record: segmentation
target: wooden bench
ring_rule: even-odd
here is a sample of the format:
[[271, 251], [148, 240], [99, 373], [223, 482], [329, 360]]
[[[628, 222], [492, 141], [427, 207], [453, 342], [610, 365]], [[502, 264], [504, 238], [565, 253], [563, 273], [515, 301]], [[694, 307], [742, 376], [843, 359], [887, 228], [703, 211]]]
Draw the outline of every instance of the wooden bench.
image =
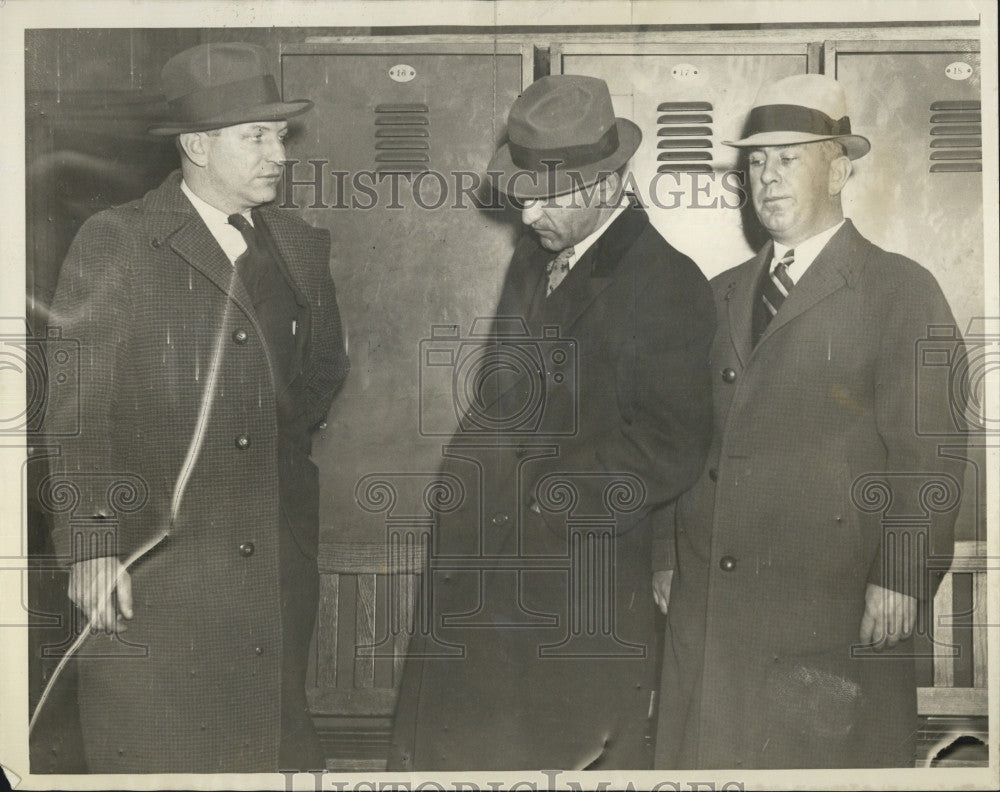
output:
[[384, 771], [393, 715], [408, 642], [415, 629], [414, 617], [422, 570], [426, 559], [425, 532], [397, 535], [392, 542], [323, 542], [319, 554], [320, 604], [307, 685], [308, 700], [327, 759], [327, 769], [345, 771]]
[[[915, 766], [926, 767], [943, 747], [963, 734], [970, 737], [962, 751], [961, 766], [988, 766], [988, 757], [985, 748], [976, 748], [975, 742], [988, 743], [987, 567], [986, 542], [956, 541], [954, 559], [935, 596], [933, 615], [934, 656], [932, 684], [917, 688], [918, 713], [921, 719]], [[954, 767], [958, 759], [943, 757], [937, 764]]]
[[[392, 544], [372, 542], [335, 542], [322, 544], [319, 560], [321, 578], [319, 615], [310, 665], [308, 699], [327, 757], [327, 768], [334, 771], [384, 771], [394, 710], [408, 642], [414, 631], [422, 573], [427, 557], [427, 533], [399, 534]], [[986, 578], [985, 542], [956, 542], [954, 561], [938, 589], [933, 610], [935, 646], [932, 684], [917, 688], [918, 710], [921, 720], [915, 767], [925, 767], [946, 743], [961, 735], [987, 742], [987, 659]], [[962, 751], [961, 765], [986, 763], [985, 752], [971, 744]], [[956, 760], [943, 759], [940, 764], [953, 764]]]

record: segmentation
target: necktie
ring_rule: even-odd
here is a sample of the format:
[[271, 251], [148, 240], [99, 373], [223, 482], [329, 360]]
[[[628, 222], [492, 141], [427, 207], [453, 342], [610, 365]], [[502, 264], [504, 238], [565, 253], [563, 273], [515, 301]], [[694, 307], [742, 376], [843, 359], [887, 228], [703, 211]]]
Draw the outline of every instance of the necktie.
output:
[[254, 213], [252, 226], [243, 215], [238, 213], [228, 217], [228, 222], [240, 231], [247, 244], [247, 249], [235, 262], [237, 274], [244, 285], [253, 305], [274, 370], [276, 383], [282, 388], [293, 379], [300, 367], [296, 335], [301, 316], [294, 292], [283, 274], [267, 240], [263, 221]]
[[546, 268], [546, 272], [548, 280], [546, 295], [547, 298], [557, 288], [569, 272], [570, 267], [569, 262], [575, 251], [572, 246], [563, 250], [552, 260], [547, 263]]
[[783, 257], [775, 266], [770, 273], [770, 277], [763, 280], [761, 296], [766, 309], [768, 322], [778, 311], [793, 287], [794, 283], [788, 273], [788, 269], [794, 262], [794, 249], [789, 249]]
[[261, 281], [264, 275], [263, 271], [268, 265], [268, 257], [258, 238], [255, 227], [239, 212], [228, 216], [228, 222], [240, 232], [247, 245], [247, 249], [235, 262], [240, 275], [251, 294], [258, 294], [257, 286]]

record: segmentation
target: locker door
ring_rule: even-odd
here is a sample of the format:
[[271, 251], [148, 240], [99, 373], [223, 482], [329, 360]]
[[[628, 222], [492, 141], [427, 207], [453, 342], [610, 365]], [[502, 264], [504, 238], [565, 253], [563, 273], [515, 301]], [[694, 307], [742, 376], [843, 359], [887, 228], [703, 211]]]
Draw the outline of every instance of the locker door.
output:
[[[456, 196], [456, 178], [468, 188], [473, 174], [482, 174], [503, 135], [508, 109], [531, 75], [530, 46], [499, 44], [491, 39], [478, 43], [377, 42], [351, 43], [336, 41], [289, 45], [282, 50], [281, 67], [284, 95], [313, 99], [315, 106], [290, 141], [288, 156], [298, 161], [293, 176], [299, 182], [315, 178], [308, 160], [321, 160], [325, 172], [321, 207], [314, 206], [312, 187], [296, 187], [292, 197], [309, 223], [331, 229], [333, 244], [332, 272], [348, 337], [352, 371], [314, 448], [313, 457], [321, 472], [320, 526], [371, 537], [384, 535], [384, 516], [365, 513], [355, 505], [354, 488], [361, 478], [372, 473], [435, 472], [441, 464], [441, 447], [456, 424], [448, 377], [440, 376], [427, 386], [438, 389], [433, 400], [421, 399], [420, 341], [431, 336], [434, 325], [453, 325], [459, 338], [467, 336], [475, 318], [493, 312], [518, 229], [518, 217], [506, 211], [475, 209], [469, 196]], [[421, 405], [435, 414], [421, 418]]]
[[720, 44], [575, 42], [552, 46], [552, 73], [576, 73], [602, 78], [608, 83], [617, 113], [633, 120], [643, 131], [643, 140], [632, 162], [633, 171], [655, 228], [673, 245], [696, 261], [709, 278], [747, 259], [762, 240], [753, 238], [756, 223], [751, 207], [741, 207], [740, 183], [732, 172], [737, 166], [737, 151], [721, 142], [739, 138], [748, 112], [761, 84], [810, 70], [810, 48], [805, 42], [757, 45], [749, 43]]
[[825, 68], [845, 86], [854, 130], [871, 138], [872, 152], [855, 163], [855, 172], [845, 192], [845, 213], [852, 218], [861, 232], [886, 249], [906, 255], [928, 268], [937, 278], [964, 332], [971, 317], [983, 315], [983, 222], [981, 170], [980, 63], [977, 41], [839, 41], [825, 43]]

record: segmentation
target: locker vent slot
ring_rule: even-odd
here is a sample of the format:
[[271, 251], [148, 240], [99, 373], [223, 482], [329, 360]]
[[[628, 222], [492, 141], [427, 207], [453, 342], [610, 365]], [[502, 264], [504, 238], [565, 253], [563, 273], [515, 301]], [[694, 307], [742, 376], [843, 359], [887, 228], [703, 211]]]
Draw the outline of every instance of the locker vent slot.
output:
[[981, 103], [973, 100], [953, 101], [934, 101], [930, 106], [930, 173], [963, 172], [982, 172]]
[[711, 172], [712, 148], [712, 103], [699, 101], [661, 102], [657, 107], [658, 140], [657, 172]]
[[374, 111], [374, 157], [376, 173], [409, 173], [427, 171], [430, 165], [429, 107], [422, 103], [401, 103], [397, 104], [378, 104]]

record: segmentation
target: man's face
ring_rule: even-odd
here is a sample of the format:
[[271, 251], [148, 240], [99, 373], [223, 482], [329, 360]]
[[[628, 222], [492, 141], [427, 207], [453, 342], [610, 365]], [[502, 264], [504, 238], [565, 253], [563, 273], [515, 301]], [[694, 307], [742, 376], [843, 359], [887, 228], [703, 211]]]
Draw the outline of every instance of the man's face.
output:
[[836, 210], [839, 203], [832, 200], [839, 194], [839, 188], [831, 190], [833, 182], [829, 149], [818, 143], [784, 146], [767, 146], [752, 150], [749, 156], [749, 175], [753, 202], [758, 218], [774, 239], [782, 244], [793, 246], [833, 225], [839, 219]]
[[219, 129], [218, 134], [204, 135], [206, 158], [204, 173], [204, 184], [216, 201], [208, 201], [229, 214], [248, 209], [274, 200], [281, 177], [285, 154], [284, 141], [288, 127], [286, 120], [248, 123]]
[[555, 253], [577, 244], [596, 230], [608, 212], [606, 183], [595, 188], [589, 188], [585, 193], [576, 191], [560, 196], [535, 200], [531, 199], [522, 202], [522, 222], [534, 230], [542, 246]]

